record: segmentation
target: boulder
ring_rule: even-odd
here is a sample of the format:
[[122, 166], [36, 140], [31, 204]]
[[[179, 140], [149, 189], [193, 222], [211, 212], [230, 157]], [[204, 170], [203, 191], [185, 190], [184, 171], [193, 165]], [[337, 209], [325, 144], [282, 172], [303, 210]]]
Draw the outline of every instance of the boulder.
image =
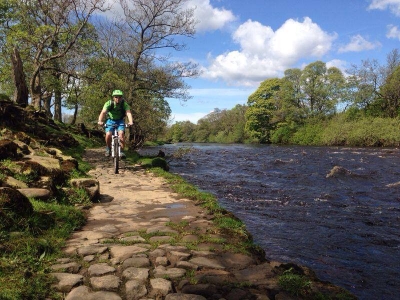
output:
[[98, 180], [87, 178], [80, 178], [76, 179], [72, 179], [70, 182], [73, 187], [85, 189], [91, 201], [95, 201], [99, 199], [100, 195], [100, 185]]
[[6, 229], [11, 228], [15, 226], [14, 222], [18, 221], [18, 217], [28, 217], [33, 214], [34, 210], [32, 205], [27, 197], [22, 194], [15, 189], [7, 187], [0, 187], [0, 218], [1, 222], [0, 227], [2, 229]]

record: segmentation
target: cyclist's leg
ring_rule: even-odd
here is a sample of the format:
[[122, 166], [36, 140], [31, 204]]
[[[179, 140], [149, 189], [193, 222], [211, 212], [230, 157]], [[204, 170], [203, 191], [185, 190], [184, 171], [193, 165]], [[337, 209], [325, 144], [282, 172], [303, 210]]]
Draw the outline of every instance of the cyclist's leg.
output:
[[123, 120], [120, 120], [118, 124], [118, 133], [120, 142], [121, 152], [121, 157], [125, 157], [125, 155], [123, 151], [125, 143], [125, 138], [124, 134], [125, 128], [125, 124]]
[[106, 143], [106, 156], [108, 156], [110, 155], [112, 139], [113, 129], [114, 131], [113, 126], [115, 123], [115, 121], [109, 119], [106, 121], [106, 125], [105, 129], [106, 133], [105, 139]]
[[125, 128], [125, 124], [123, 120], [120, 120], [118, 123], [118, 131], [120, 142], [121, 149], [124, 149], [125, 141], [124, 139], [125, 135], [124, 136]]

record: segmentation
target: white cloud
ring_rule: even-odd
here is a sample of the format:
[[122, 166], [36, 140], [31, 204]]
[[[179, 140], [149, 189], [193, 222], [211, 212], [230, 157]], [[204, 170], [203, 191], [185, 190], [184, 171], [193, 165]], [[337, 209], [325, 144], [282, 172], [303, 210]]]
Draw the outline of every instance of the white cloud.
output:
[[382, 45], [378, 42], [370, 42], [360, 35], [356, 35], [351, 38], [351, 39], [350, 43], [344, 46], [339, 48], [338, 52], [340, 53], [349, 52], [359, 52], [367, 50], [372, 50]]
[[348, 63], [345, 61], [337, 59], [333, 59], [333, 60], [326, 62], [326, 68], [335, 67], [341, 70], [344, 76], [347, 76], [346, 70], [348, 67]]
[[208, 113], [195, 112], [193, 113], [186, 113], [188, 114], [180, 113], [173, 113], [170, 119], [169, 123], [172, 124], [179, 122], [189, 121], [195, 124], [197, 124], [198, 120], [199, 120], [207, 115]]
[[210, 63], [209, 67], [204, 69], [203, 76], [210, 79], [222, 79], [228, 83], [234, 83], [246, 86], [257, 86], [261, 80], [272, 77], [281, 75], [282, 72], [303, 58], [312, 57], [320, 57], [327, 53], [331, 48], [333, 40], [336, 39], [336, 34], [329, 34], [323, 31], [317, 24], [312, 22], [310, 18], [307, 17], [301, 22], [291, 19], [287, 20], [281, 27], [274, 32], [271, 27], [265, 26], [258, 22], [249, 20], [244, 23], [234, 32], [232, 37], [234, 41], [240, 45], [240, 50], [231, 51], [214, 57], [209, 57]]
[[400, 0], [372, 0], [371, 4], [369, 5], [368, 9], [373, 10], [373, 9], [384, 10], [388, 9], [394, 14], [397, 16], [400, 16]]
[[195, 18], [198, 22], [196, 29], [199, 31], [205, 31], [221, 29], [229, 23], [235, 20], [236, 18], [232, 12], [223, 8], [215, 8], [210, 4], [210, 0], [192, 0], [188, 2], [188, 7], [195, 8], [194, 14]]
[[398, 27], [393, 25], [389, 25], [388, 27], [388, 31], [386, 35], [387, 38], [399, 39], [400, 41], [400, 31]]

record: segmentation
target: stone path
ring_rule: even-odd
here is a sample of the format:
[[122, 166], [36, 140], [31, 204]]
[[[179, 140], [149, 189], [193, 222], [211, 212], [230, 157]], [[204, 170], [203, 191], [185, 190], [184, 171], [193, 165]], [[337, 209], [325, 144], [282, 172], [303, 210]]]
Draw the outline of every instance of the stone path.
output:
[[119, 174], [113, 174], [111, 162], [103, 156], [102, 150], [87, 150], [86, 159], [97, 166], [89, 173], [100, 182], [101, 202], [90, 209], [87, 224], [71, 236], [65, 248], [65, 258], [61, 259], [52, 268], [57, 281], [54, 287], [68, 300], [137, 299], [191, 299], [225, 299], [229, 300], [242, 299], [295, 299], [279, 290], [275, 269], [280, 263], [263, 261], [248, 255], [224, 251], [224, 237], [213, 224], [211, 215], [189, 200], [180, 198], [170, 190], [164, 180], [153, 176], [138, 167], [123, 164]]

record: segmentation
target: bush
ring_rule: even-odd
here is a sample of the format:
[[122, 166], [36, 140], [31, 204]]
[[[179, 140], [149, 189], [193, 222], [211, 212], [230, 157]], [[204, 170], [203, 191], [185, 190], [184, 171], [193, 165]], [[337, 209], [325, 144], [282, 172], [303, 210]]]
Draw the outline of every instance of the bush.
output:
[[292, 125], [287, 124], [279, 126], [272, 134], [271, 137], [271, 143], [278, 144], [290, 144], [293, 135], [296, 131], [296, 127]]
[[321, 120], [321, 123], [311, 124], [307, 124], [302, 127], [301, 127], [294, 133], [292, 138], [291, 140], [291, 144], [306, 145], [321, 145], [322, 143], [322, 139], [321, 141], [323, 130], [324, 130], [324, 126]]

